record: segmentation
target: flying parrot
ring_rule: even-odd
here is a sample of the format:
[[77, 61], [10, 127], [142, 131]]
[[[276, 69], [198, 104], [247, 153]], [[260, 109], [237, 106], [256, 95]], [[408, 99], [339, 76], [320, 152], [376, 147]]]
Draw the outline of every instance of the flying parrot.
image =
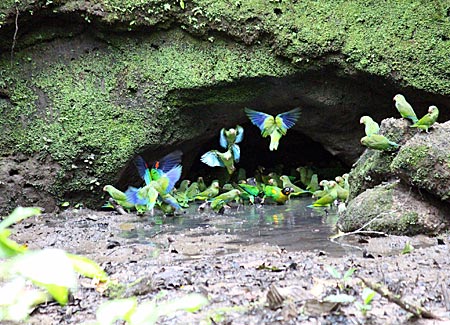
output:
[[296, 108], [287, 112], [281, 113], [275, 117], [271, 115], [261, 112], [256, 111], [251, 109], [245, 108], [245, 112], [253, 124], [257, 126], [261, 131], [262, 136], [264, 137], [270, 136], [271, 139], [269, 149], [272, 151], [277, 150], [279, 143], [280, 138], [284, 135], [286, 135], [288, 129], [294, 126], [300, 115], [300, 109]]
[[224, 148], [232, 151], [234, 158], [235, 162], [239, 162], [240, 158], [240, 149], [238, 145], [237, 144], [241, 142], [243, 140], [244, 130], [240, 125], [237, 125], [235, 129], [232, 128], [226, 131], [223, 127], [220, 132], [220, 145]]
[[[231, 174], [235, 171], [234, 160], [234, 155], [231, 149], [229, 149], [224, 153], [222, 153], [217, 150], [211, 150], [207, 152], [201, 156], [201, 161], [211, 167], [222, 167], [226, 168], [228, 173]], [[239, 147], [236, 148], [239, 150]]]
[[411, 105], [407, 102], [404, 96], [400, 94], [396, 94], [393, 99], [395, 102], [395, 106], [403, 118], [410, 119], [415, 124], [418, 120], [416, 114], [413, 109]]
[[162, 174], [169, 171], [181, 163], [181, 158], [183, 154], [180, 150], [177, 150], [171, 153], [170, 153], [159, 160], [154, 162], [151, 169], [145, 160], [141, 156], [137, 156], [134, 160], [134, 162], [138, 170], [139, 175], [144, 181], [147, 186], [152, 180], [156, 180], [161, 177]]
[[287, 188], [286, 187], [294, 189], [292, 190], [294, 191], [290, 194], [293, 196], [297, 196], [303, 194], [311, 194], [311, 192], [307, 190], [302, 189], [299, 187], [293, 184], [287, 175], [283, 175], [279, 178], [281, 179], [283, 188]]
[[212, 200], [211, 205], [211, 209], [216, 212], [218, 212], [228, 203], [238, 198], [240, 194], [241, 193], [239, 189], [234, 189], [219, 195]]
[[274, 186], [270, 186], [268, 185], [264, 187], [264, 195], [262, 203], [264, 203], [266, 197], [270, 198], [278, 204], [284, 204], [289, 198], [290, 194], [294, 191], [293, 189], [288, 187], [282, 188], [281, 188]]
[[365, 132], [366, 136], [370, 136], [373, 134], [378, 134], [380, 129], [378, 123], [374, 121], [371, 117], [367, 116], [362, 116], [360, 119], [360, 124], [364, 124], [365, 126]]
[[385, 151], [389, 151], [395, 149], [396, 149], [400, 146], [398, 144], [392, 141], [391, 141], [384, 136], [379, 134], [373, 134], [370, 136], [366, 136], [360, 139], [361, 144], [369, 148], [377, 150]]
[[430, 106], [428, 110], [428, 113], [419, 120], [414, 124], [409, 127], [416, 127], [420, 129], [425, 130], [428, 134], [428, 129], [435, 123], [437, 119], [439, 114], [439, 109], [435, 106]]

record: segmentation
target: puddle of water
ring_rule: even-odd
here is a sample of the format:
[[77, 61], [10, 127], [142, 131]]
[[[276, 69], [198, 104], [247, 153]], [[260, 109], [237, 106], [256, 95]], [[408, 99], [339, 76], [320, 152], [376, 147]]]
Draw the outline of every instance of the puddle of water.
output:
[[[189, 229], [198, 228], [206, 230], [204, 235], [222, 233], [236, 235], [238, 239], [223, 244], [234, 244], [249, 245], [261, 243], [276, 245], [289, 251], [301, 250], [308, 251], [323, 251], [332, 256], [341, 256], [348, 253], [343, 247], [330, 241], [329, 237], [333, 232], [332, 226], [337, 218], [336, 209], [330, 210], [328, 216], [324, 209], [311, 209], [306, 206], [312, 203], [312, 198], [295, 198], [285, 205], [265, 205], [264, 207], [248, 206], [233, 207], [223, 215], [212, 213], [198, 213], [198, 204], [192, 204], [183, 216], [165, 218], [160, 216], [144, 218], [144, 222], [154, 224], [146, 229], [139, 229], [127, 231], [122, 234], [125, 238], [133, 238], [141, 242], [151, 242], [151, 238], [158, 234], [174, 234]], [[206, 231], [213, 225], [217, 231]], [[198, 232], [193, 236], [199, 236]]]

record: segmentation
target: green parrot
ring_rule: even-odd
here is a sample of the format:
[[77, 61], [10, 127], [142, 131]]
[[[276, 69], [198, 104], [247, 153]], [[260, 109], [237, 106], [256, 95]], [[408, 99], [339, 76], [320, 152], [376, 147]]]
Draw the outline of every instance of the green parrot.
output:
[[270, 136], [271, 139], [269, 149], [272, 151], [277, 150], [279, 143], [280, 138], [287, 133], [287, 130], [294, 126], [300, 115], [300, 108], [295, 108], [287, 112], [281, 113], [275, 117], [271, 115], [261, 112], [256, 111], [251, 109], [245, 108], [245, 112], [249, 118], [252, 123], [258, 127], [261, 131], [261, 133], [264, 138]]
[[112, 185], [105, 185], [103, 189], [103, 191], [108, 192], [108, 193], [114, 201], [125, 209], [129, 210], [130, 209], [134, 209], [135, 205], [127, 201], [127, 197], [125, 193], [117, 189]]
[[322, 180], [319, 184], [319, 186], [323, 187], [323, 190], [317, 190], [314, 192], [312, 197], [318, 199], [326, 195], [327, 194], [329, 189], [328, 188], [329, 181], [325, 180]]
[[198, 184], [197, 182], [193, 182], [188, 188], [186, 192], [186, 195], [189, 201], [193, 201], [195, 198], [200, 192], [199, 187], [198, 189]]
[[341, 202], [345, 202], [348, 198], [349, 194], [349, 189], [346, 189], [346, 181], [343, 177], [339, 176], [335, 177], [337, 193], [337, 197]]
[[140, 176], [144, 181], [147, 186], [152, 180], [156, 180], [160, 178], [164, 173], [168, 172], [175, 167], [181, 163], [181, 159], [183, 154], [180, 150], [177, 150], [168, 154], [159, 160], [154, 162], [151, 169], [145, 160], [141, 156], [137, 156], [134, 160], [134, 162]]
[[229, 191], [235, 188], [234, 187], [232, 184], [228, 183], [227, 183], [223, 185], [222, 190], [225, 191]]
[[241, 183], [237, 185], [241, 190], [242, 188], [242, 195], [240, 196], [244, 196], [244, 198], [246, 193], [250, 202], [250, 203], [254, 204], [255, 200], [255, 197], [259, 196], [260, 190], [256, 185], [253, 185], [245, 183]]
[[211, 199], [215, 197], [219, 194], [220, 188], [219, 182], [216, 180], [214, 180], [211, 184], [205, 191], [201, 192], [195, 196], [195, 199], [202, 200], [206, 200]]
[[312, 193], [313, 193], [319, 189], [318, 175], [317, 174], [313, 174], [311, 177], [309, 184], [310, 185], [307, 185], [306, 189]]
[[237, 174], [237, 181], [242, 181], [247, 179], [246, 174], [246, 170], [243, 168], [239, 168]]
[[300, 181], [304, 186], [308, 186], [314, 173], [312, 169], [308, 167], [304, 166], [303, 167], [299, 167], [296, 169], [297, 171], [300, 175]]
[[166, 173], [163, 172], [157, 180], [153, 180], [148, 184], [141, 188], [130, 187], [125, 193], [127, 197], [127, 201], [136, 205], [146, 205], [148, 210], [152, 210], [159, 195], [164, 202], [172, 205], [176, 209], [181, 209], [181, 207], [176, 200], [169, 194], [172, 190], [179, 179], [181, 175], [182, 167], [181, 165], [177, 165]]
[[181, 207], [186, 208], [190, 206], [188, 205], [189, 199], [187, 195], [187, 192], [190, 182], [189, 180], [183, 180], [180, 184], [179, 188], [175, 190], [174, 188], [174, 196], [177, 201], [180, 205]]
[[231, 151], [233, 154], [234, 160], [239, 163], [240, 157], [240, 149], [238, 145], [237, 144], [241, 142], [243, 140], [244, 130], [240, 125], [237, 125], [235, 129], [232, 128], [226, 131], [223, 127], [220, 132], [220, 145], [224, 148]]
[[225, 167], [227, 171], [230, 175], [235, 171], [233, 150], [229, 149], [224, 153], [222, 153], [216, 150], [211, 150], [207, 152], [201, 156], [201, 161], [211, 167]]
[[365, 132], [366, 136], [370, 136], [373, 134], [378, 134], [380, 129], [378, 123], [374, 121], [371, 117], [367, 116], [362, 116], [360, 119], [360, 124], [364, 124], [365, 126]]
[[205, 183], [204, 182], [203, 176], [202, 178], [200, 175], [197, 179], [198, 188], [200, 192], [205, 191], [207, 187]]
[[400, 94], [396, 94], [393, 99], [395, 102], [395, 106], [403, 118], [410, 119], [415, 124], [418, 120], [416, 114], [413, 109], [411, 105], [407, 102], [404, 96]]
[[263, 201], [260, 203], [264, 204], [266, 198], [268, 197], [274, 201], [278, 204], [283, 204], [288, 200], [290, 195], [294, 191], [291, 187], [280, 188], [276, 186], [272, 186], [268, 185], [264, 187], [264, 194]]
[[366, 136], [360, 139], [361, 143], [361, 144], [369, 148], [377, 150], [385, 151], [389, 151], [395, 149], [396, 149], [400, 146], [398, 144], [392, 141], [391, 141], [384, 136], [379, 134], [373, 134], [370, 136]]
[[332, 205], [334, 201], [338, 198], [338, 195], [336, 185], [337, 185], [335, 181], [330, 181], [327, 186], [325, 186], [326, 195], [323, 196], [315, 201], [312, 205], [308, 206], [309, 207], [327, 207]]
[[283, 175], [279, 178], [282, 182], [282, 187], [284, 188], [288, 187], [293, 189], [293, 193], [291, 193], [291, 196], [297, 196], [303, 194], [311, 194], [311, 192], [307, 190], [302, 189], [299, 187], [293, 184], [287, 175]]
[[342, 177], [344, 180], [344, 184], [343, 188], [347, 190], [350, 190], [350, 187], [348, 179], [349, 179], [349, 175], [350, 174], [346, 173], [342, 175]]
[[435, 106], [430, 106], [428, 110], [428, 113], [419, 120], [409, 127], [416, 127], [420, 129], [425, 130], [428, 134], [428, 129], [435, 123], [437, 119], [439, 114], [439, 109]]
[[240, 193], [241, 193], [239, 189], [233, 189], [229, 191], [219, 195], [214, 198], [211, 202], [211, 209], [216, 212], [218, 212], [228, 203], [238, 198], [239, 198]]

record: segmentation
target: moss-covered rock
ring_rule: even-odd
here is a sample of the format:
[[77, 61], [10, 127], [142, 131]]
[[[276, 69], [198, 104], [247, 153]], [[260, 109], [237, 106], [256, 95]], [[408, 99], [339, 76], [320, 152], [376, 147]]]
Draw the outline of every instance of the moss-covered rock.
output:
[[422, 132], [416, 133], [400, 150], [392, 162], [391, 167], [392, 171], [397, 175], [401, 177], [404, 182], [426, 191], [450, 203], [450, 122], [445, 123], [436, 125], [430, 131], [430, 133]]
[[339, 227], [345, 232], [354, 231], [366, 225], [365, 230], [380, 231], [388, 234], [401, 235], [430, 234], [436, 234], [443, 231], [448, 227], [450, 220], [447, 216], [448, 214], [448, 209], [437, 202], [431, 203], [432, 201], [417, 194], [409, 188], [402, 185], [398, 182], [386, 183], [388, 184], [379, 185], [365, 191], [352, 200], [348, 205], [345, 215], [340, 218], [339, 223]]
[[[371, 149], [367, 149], [361, 156], [355, 164], [349, 175], [349, 182], [351, 185], [349, 199], [351, 200], [366, 190], [375, 186], [396, 176], [391, 167], [392, 162], [398, 153], [395, 151], [380, 151]], [[398, 119], [390, 118], [382, 121], [380, 129], [380, 134], [382, 134], [390, 140], [402, 145], [408, 141], [416, 131], [409, 128], [410, 124], [404, 119]]]

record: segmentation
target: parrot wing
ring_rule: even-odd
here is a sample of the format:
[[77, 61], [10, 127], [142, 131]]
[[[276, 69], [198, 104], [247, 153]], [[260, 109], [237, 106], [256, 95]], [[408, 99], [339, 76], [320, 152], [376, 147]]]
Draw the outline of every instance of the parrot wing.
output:
[[228, 145], [228, 144], [225, 134], [225, 128], [222, 128], [220, 132], [220, 143], [221, 147], [225, 148], [226, 149]]
[[[263, 132], [269, 127], [274, 124], [274, 119], [271, 115], [246, 108], [245, 107], [245, 111], [251, 122], [255, 125]], [[262, 136], [268, 136], [266, 135], [262, 134], [264, 135]]]
[[182, 157], [183, 154], [181, 150], [176, 150], [171, 153], [168, 154], [153, 164], [153, 168], [159, 169], [166, 173], [168, 172], [181, 163]]
[[144, 181], [147, 186], [150, 182], [151, 181], [150, 170], [147, 163], [142, 157], [143, 156], [137, 156], [134, 160], [135, 165], [138, 171], [139, 175]]
[[140, 195], [139, 190], [142, 188], [138, 188], [132, 187], [130, 186], [126, 192], [125, 193], [128, 202], [133, 204], [136, 205], [145, 205], [148, 203], [148, 199], [146, 198], [144, 198]]
[[237, 125], [236, 128], [236, 137], [235, 144], [239, 143], [243, 140], [244, 132], [244, 128], [239, 125]]
[[234, 161], [239, 162], [240, 158], [240, 147], [238, 145], [234, 144], [231, 147], [231, 148], [233, 155]]
[[201, 161], [211, 167], [225, 167], [224, 163], [219, 159], [215, 150], [212, 150], [207, 152], [201, 156]]
[[288, 129], [294, 126], [294, 125], [297, 121], [299, 117], [301, 112], [299, 108], [295, 108], [291, 110], [277, 115], [275, 120], [276, 124], [282, 131], [283, 135], [286, 133], [287, 129]]
[[181, 165], [178, 165], [174, 167], [163, 176], [166, 177], [167, 177], [169, 181], [168, 184], [167, 189], [166, 187], [165, 193], [167, 193], [171, 192], [174, 187], [176, 183], [180, 178], [181, 177], [182, 167]]

